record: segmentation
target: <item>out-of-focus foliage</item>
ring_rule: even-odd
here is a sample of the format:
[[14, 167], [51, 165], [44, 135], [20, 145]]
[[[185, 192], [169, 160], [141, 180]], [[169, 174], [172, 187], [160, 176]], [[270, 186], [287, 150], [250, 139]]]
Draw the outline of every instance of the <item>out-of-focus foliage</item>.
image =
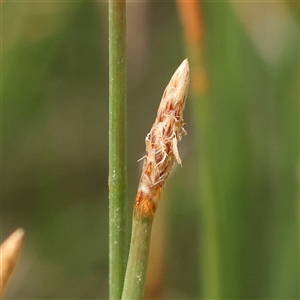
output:
[[[220, 299], [299, 299], [299, 4], [283, 2], [243, 2], [232, 4], [217, 2], [204, 2], [203, 7], [205, 29], [204, 52], [208, 84], [207, 98], [211, 123], [205, 133], [200, 121], [201, 99], [188, 101], [186, 111], [187, 135], [179, 145], [184, 167], [175, 167], [159, 210], [163, 211], [154, 221], [161, 225], [153, 233], [153, 254], [150, 265], [156, 268], [149, 273], [149, 296], [167, 299], [187, 299], [212, 298], [216, 288]], [[107, 4], [94, 2], [6, 2], [2, 3], [2, 91], [2, 186], [1, 213], [2, 239], [20, 225], [26, 231], [21, 259], [6, 295], [6, 299], [106, 299], [108, 294], [108, 202], [107, 198], [108, 108], [108, 51]], [[128, 147], [129, 199], [134, 199], [140, 168], [136, 160], [143, 156], [145, 136], [151, 127], [163, 90], [174, 70], [185, 56], [182, 32], [174, 2], [128, 2]], [[215, 278], [218, 286], [210, 286], [205, 278]], [[206, 190], [208, 180], [213, 191]], [[204, 154], [208, 164], [201, 160]], [[212, 227], [215, 235], [209, 234]]]

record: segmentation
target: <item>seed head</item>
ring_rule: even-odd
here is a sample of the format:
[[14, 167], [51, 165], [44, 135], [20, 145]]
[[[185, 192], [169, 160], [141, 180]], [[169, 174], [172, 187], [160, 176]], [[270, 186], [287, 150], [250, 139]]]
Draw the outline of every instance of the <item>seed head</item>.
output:
[[183, 112], [187, 96], [189, 83], [189, 68], [188, 61], [186, 58], [175, 72], [165, 90], [162, 97], [158, 110], [156, 119], [150, 131], [147, 135], [145, 140], [146, 146], [146, 154], [144, 157], [144, 162], [137, 195], [135, 203], [135, 209], [148, 215], [153, 215], [155, 211], [156, 207], [166, 180], [174, 164], [174, 158], [181, 165], [182, 165], [177, 146], [178, 142], [186, 132], [183, 127], [185, 124], [183, 120]]

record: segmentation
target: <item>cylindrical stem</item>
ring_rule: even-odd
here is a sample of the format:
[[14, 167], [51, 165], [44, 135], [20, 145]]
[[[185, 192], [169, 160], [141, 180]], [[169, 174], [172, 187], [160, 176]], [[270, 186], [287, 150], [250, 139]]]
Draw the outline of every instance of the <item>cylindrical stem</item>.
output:
[[117, 300], [121, 299], [125, 271], [127, 250], [126, 237], [126, 204], [127, 182], [126, 157], [126, 58], [126, 0], [112, 1], [109, 1], [109, 274], [110, 300]]
[[151, 232], [153, 216], [148, 215], [144, 215], [139, 212], [135, 210], [133, 215], [132, 232], [131, 242], [129, 255], [127, 269], [125, 277], [124, 288], [122, 296], [122, 300], [139, 300], [143, 298], [146, 275], [150, 244]]

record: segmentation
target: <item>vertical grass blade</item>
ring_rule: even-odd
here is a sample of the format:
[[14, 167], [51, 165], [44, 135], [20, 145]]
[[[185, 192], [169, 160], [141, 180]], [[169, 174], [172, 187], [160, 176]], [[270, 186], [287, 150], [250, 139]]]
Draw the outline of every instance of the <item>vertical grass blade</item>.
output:
[[119, 1], [109, 1], [109, 291], [111, 300], [117, 300], [121, 298], [126, 262], [127, 247], [126, 246], [126, 203], [127, 185], [126, 152], [126, 0]]

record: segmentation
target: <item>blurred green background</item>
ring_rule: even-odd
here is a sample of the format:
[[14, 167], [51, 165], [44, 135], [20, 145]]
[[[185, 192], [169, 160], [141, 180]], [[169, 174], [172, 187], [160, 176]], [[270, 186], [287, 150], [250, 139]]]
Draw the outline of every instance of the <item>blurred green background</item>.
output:
[[[208, 82], [207, 107], [203, 112], [202, 100], [189, 96], [185, 116], [187, 134], [179, 146], [184, 168], [175, 167], [168, 183], [155, 219], [149, 277], [146, 293], [150, 299], [299, 299], [299, 2], [211, 2], [202, 3], [205, 30], [204, 59]], [[2, 2], [2, 74], [1, 84], [2, 108], [2, 165], [1, 240], [18, 227], [23, 227], [26, 232], [21, 258], [6, 295], [6, 299], [107, 299], [108, 293], [108, 9], [106, 2], [22, 2]], [[186, 56], [182, 29], [175, 2], [128, 2], [128, 140], [129, 210], [130, 214], [135, 195], [141, 167], [136, 161], [144, 155], [144, 139], [152, 125], [163, 90], [177, 67]], [[201, 126], [201, 118], [209, 114], [209, 126]]]

